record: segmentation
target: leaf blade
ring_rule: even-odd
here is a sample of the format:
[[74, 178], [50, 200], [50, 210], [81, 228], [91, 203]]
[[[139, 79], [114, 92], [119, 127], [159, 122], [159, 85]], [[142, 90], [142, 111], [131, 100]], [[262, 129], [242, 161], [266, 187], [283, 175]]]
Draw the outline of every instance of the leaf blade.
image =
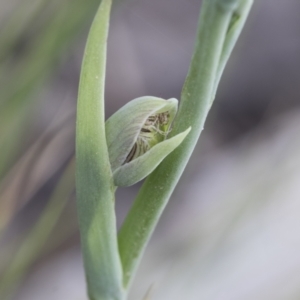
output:
[[76, 172], [77, 206], [81, 238], [81, 242], [88, 288], [89, 299], [123, 299], [122, 268], [118, 251], [116, 222], [115, 218], [113, 178], [110, 166], [105, 134], [104, 97], [104, 90], [106, 59], [106, 51], [111, 4], [112, 0], [103, 0], [101, 3], [89, 33], [82, 65], [78, 97], [76, 141], [76, 151], [77, 161]]
[[147, 152], [141, 156], [126, 164], [118, 168], [114, 173], [114, 181], [116, 186], [129, 186], [134, 184], [143, 179], [151, 173], [162, 161], [166, 156], [170, 154], [173, 150], [179, 146], [188, 134], [192, 128], [188, 128], [188, 129], [181, 133], [171, 138], [157, 144], [153, 147]]

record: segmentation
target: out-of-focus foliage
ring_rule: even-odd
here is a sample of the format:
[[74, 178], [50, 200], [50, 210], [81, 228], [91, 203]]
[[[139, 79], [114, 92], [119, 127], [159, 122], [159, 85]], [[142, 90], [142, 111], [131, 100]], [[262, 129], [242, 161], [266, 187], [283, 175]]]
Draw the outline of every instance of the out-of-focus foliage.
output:
[[[39, 200], [39, 206], [49, 198], [59, 175], [74, 152], [73, 140], [74, 128], [74, 110], [67, 101], [73, 96], [62, 93], [52, 94], [53, 98], [58, 95], [59, 99], [53, 99], [49, 97], [46, 103], [42, 98], [49, 93], [51, 89], [61, 88], [57, 83], [50, 87], [52, 73], [57, 75], [63, 58], [73, 52], [73, 48], [78, 37], [89, 25], [95, 9], [99, 3], [95, 0], [88, 1], [78, 0], [48, 1], [38, 0], [2, 1], [0, 5], [1, 14], [0, 23], [0, 174], [0, 234], [2, 238], [0, 246], [0, 272], [4, 285], [0, 287], [1, 299], [8, 297], [6, 290], [12, 289], [15, 278], [17, 283], [30, 263], [34, 262], [45, 242], [48, 235], [47, 230], [54, 226], [63, 210], [54, 203], [58, 196], [49, 199], [49, 203], [39, 222], [40, 226], [35, 229], [27, 241], [27, 233], [21, 230], [21, 235], [17, 238], [10, 234], [10, 230], [14, 230], [11, 222], [14, 218], [22, 224], [22, 215], [15, 217], [30, 200]], [[68, 171], [68, 179], [74, 190], [74, 176]], [[14, 245], [22, 245], [25, 239], [25, 244], [21, 247], [16, 259], [14, 255], [16, 249]], [[34, 222], [25, 221], [25, 227], [34, 226]], [[59, 193], [62, 198], [69, 198], [70, 194]], [[57, 106], [51, 110], [51, 101]], [[50, 225], [48, 218], [52, 218], [54, 223]], [[41, 109], [45, 117], [38, 115]], [[68, 199], [60, 199], [62, 204]], [[69, 235], [71, 230], [64, 232]], [[41, 123], [40, 128], [35, 127]]]
[[[16, 1], [15, 5], [8, 10], [4, 18], [0, 31], [0, 154], [0, 177], [3, 183], [11, 172], [20, 175], [23, 169], [35, 169], [39, 156], [45, 151], [57, 151], [49, 146], [55, 140], [59, 140], [59, 135], [62, 135], [61, 129], [65, 130], [66, 126], [63, 126], [70, 114], [65, 109], [63, 113], [59, 112], [51, 124], [35, 137], [31, 137], [32, 125], [31, 119], [36, 111], [40, 95], [36, 93], [44, 86], [45, 80], [59, 65], [63, 53], [70, 51], [78, 34], [88, 22], [99, 1], [94, 0], [87, 3], [81, 0], [71, 1], [67, 0], [61, 1], [45, 1], [41, 0], [31, 1]], [[0, 203], [1, 219], [0, 230], [7, 224], [18, 208], [22, 207], [28, 196], [24, 189], [29, 190], [33, 189], [28, 187], [29, 182], [23, 182], [23, 186], [9, 188], [15, 192], [20, 188], [23, 192], [17, 197], [7, 197], [7, 183], [3, 186], [1, 195], [5, 194]], [[57, 161], [47, 161], [48, 165], [38, 177], [40, 182], [37, 186], [41, 186], [61, 166], [61, 162], [53, 168]], [[37, 136], [37, 142], [33, 145], [33, 141]], [[61, 160], [60, 154], [56, 159]], [[45, 159], [40, 162], [45, 164]], [[5, 1], [1, 6], [5, 7]], [[26, 199], [20, 199], [25, 195]], [[33, 194], [36, 190], [28, 193]], [[51, 158], [48, 152], [47, 157]], [[41, 177], [46, 177], [43, 181]]]

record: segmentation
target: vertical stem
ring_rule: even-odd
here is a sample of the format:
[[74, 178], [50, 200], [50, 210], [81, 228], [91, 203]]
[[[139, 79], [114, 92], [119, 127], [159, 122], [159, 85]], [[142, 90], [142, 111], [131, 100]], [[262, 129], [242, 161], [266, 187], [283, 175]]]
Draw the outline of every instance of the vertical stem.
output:
[[[191, 126], [192, 130], [180, 146], [170, 154], [148, 178], [142, 187], [119, 233], [119, 249], [124, 271], [124, 285], [128, 287], [143, 253], [145, 247], [185, 167], [196, 144], [204, 125], [211, 103], [212, 96], [214, 92], [218, 69], [225, 40], [231, 19], [236, 8], [242, 1], [236, 0], [204, 0], [201, 12], [196, 45], [189, 72], [186, 79], [182, 92], [182, 97], [178, 113], [171, 134], [173, 136], [183, 131]], [[252, 0], [245, 0], [249, 5]]]

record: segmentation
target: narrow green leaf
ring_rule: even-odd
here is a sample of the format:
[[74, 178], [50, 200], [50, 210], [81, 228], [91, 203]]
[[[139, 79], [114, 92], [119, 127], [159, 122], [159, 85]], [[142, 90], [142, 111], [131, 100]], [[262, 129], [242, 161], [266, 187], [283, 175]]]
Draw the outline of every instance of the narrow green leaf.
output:
[[89, 296], [91, 300], [117, 300], [124, 299], [122, 280], [122, 268], [118, 251], [116, 224], [114, 206], [114, 188], [105, 135], [104, 90], [106, 59], [106, 50], [111, 4], [111, 0], [103, 0], [96, 15], [89, 34], [83, 61], [79, 88], [77, 118], [76, 148], [77, 166], [76, 178], [77, 202], [81, 240]]
[[130, 162], [123, 165], [117, 169], [114, 173], [114, 182], [116, 186], [129, 186], [134, 184], [143, 179], [151, 173], [162, 161], [165, 157], [171, 153], [174, 149], [178, 147], [185, 138], [192, 128], [190, 128], [185, 131], [171, 138], [161, 142], [157, 144], [144, 154]]

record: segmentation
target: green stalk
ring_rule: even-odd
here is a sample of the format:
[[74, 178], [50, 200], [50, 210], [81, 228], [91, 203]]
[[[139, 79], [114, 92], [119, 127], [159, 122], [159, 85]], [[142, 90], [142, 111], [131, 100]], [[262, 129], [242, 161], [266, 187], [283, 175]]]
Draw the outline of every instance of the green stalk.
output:
[[[189, 71], [182, 92], [180, 107], [171, 132], [172, 137], [191, 126], [192, 130], [182, 144], [168, 156], [148, 178], [142, 187], [119, 233], [119, 250], [122, 262], [124, 274], [124, 285], [128, 288], [148, 241], [190, 157], [202, 130], [209, 111], [218, 80], [242, 26], [251, 4], [253, 0], [204, 0], [199, 22], [196, 46]], [[229, 27], [237, 14], [243, 15], [243, 18], [238, 18], [241, 22], [239, 26]], [[227, 36], [228, 31], [232, 37]]]
[[124, 299], [124, 291], [122, 283], [122, 267], [118, 251], [116, 223], [114, 205], [114, 189], [112, 173], [110, 166], [105, 133], [104, 100], [104, 93], [106, 58], [106, 50], [111, 4], [111, 0], [103, 0], [96, 15], [89, 34], [84, 56], [81, 73], [78, 99], [76, 145], [77, 167], [76, 177], [77, 203], [81, 240], [88, 290], [90, 300], [117, 300]]

